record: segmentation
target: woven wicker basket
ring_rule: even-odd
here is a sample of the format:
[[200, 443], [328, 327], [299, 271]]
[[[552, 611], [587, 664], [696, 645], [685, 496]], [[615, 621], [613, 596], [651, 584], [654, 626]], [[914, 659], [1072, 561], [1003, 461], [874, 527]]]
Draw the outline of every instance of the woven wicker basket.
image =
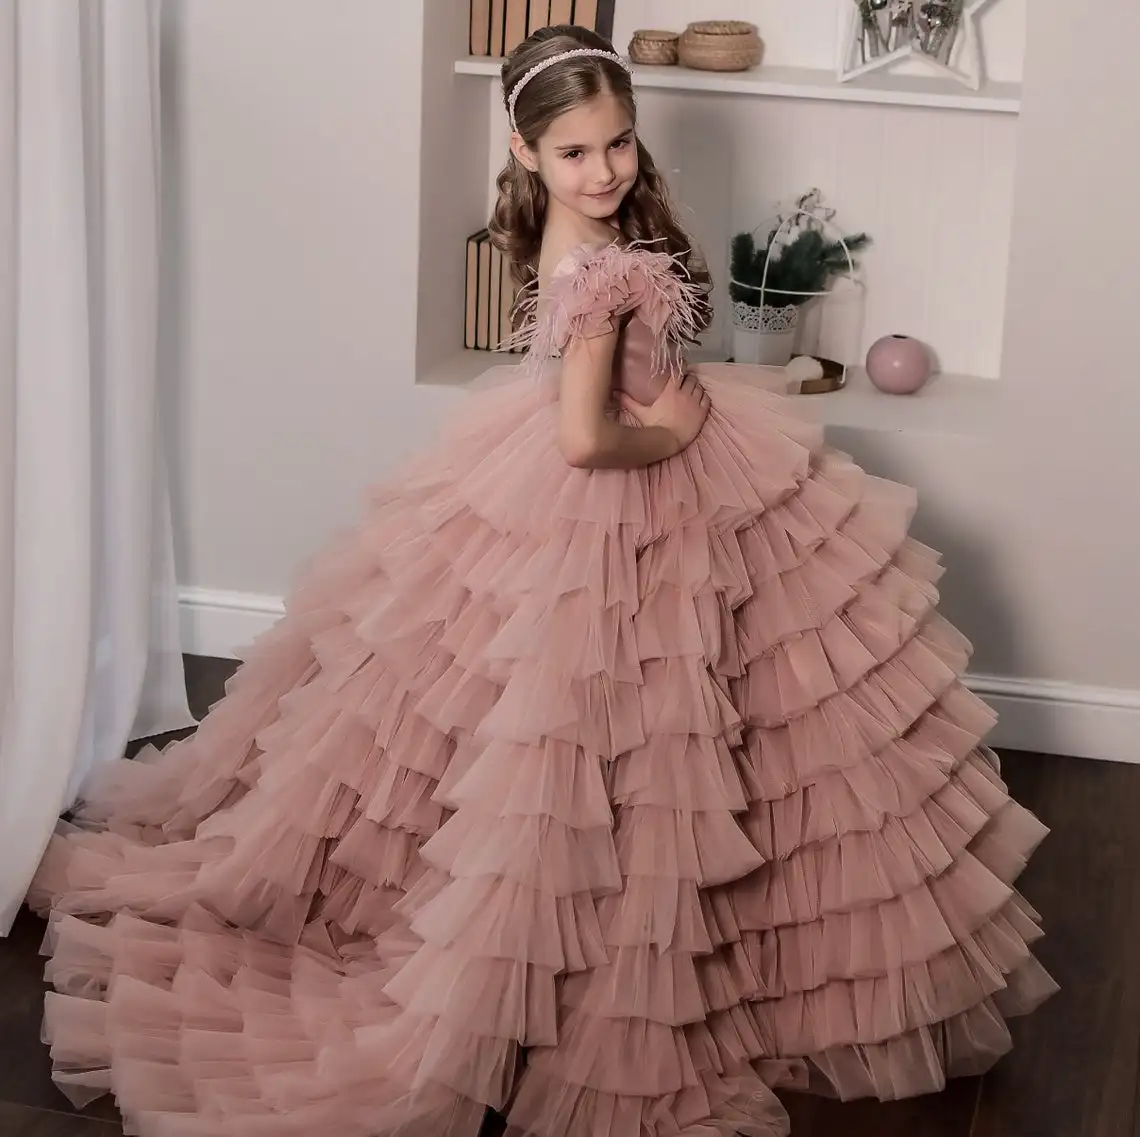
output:
[[711, 20], [691, 23], [682, 34], [678, 46], [679, 61], [683, 66], [695, 69], [715, 71], [743, 71], [754, 67], [760, 62], [763, 48], [756, 25], [742, 21], [719, 21]]
[[635, 31], [629, 45], [629, 56], [632, 62], [643, 65], [674, 65], [678, 63], [678, 49], [679, 33], [653, 29], [640, 29]]

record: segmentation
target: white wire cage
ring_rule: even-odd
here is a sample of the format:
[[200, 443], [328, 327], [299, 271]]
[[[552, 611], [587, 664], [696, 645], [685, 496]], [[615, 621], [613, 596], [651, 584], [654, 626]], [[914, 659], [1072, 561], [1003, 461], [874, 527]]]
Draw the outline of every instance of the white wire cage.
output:
[[[792, 341], [803, 331], [803, 316], [813, 300], [825, 301], [834, 298], [836, 293], [833, 285], [814, 291], [803, 291], [769, 288], [768, 280], [780, 239], [803, 219], [833, 236], [842, 249], [847, 263], [847, 272], [841, 276], [856, 293], [860, 303], [858, 317], [843, 338], [848, 341], [837, 359], [809, 352], [837, 381], [819, 389], [832, 390], [846, 385], [849, 370], [854, 364], [862, 339], [862, 303], [864, 284], [858, 273], [853, 255], [844, 234], [832, 220], [816, 211], [801, 206], [773, 216], [750, 231], [754, 237], [762, 232], [769, 234], [762, 276], [759, 284], [739, 280], [730, 271], [729, 284], [734, 291], [752, 295], [754, 299], [733, 299], [732, 331], [740, 331], [760, 337], [782, 337], [775, 348], [777, 355], [786, 348], [790, 357]], [[761, 358], [754, 360], [737, 359], [737, 362], [768, 362]], [[785, 303], [775, 302], [780, 298], [787, 298]]]

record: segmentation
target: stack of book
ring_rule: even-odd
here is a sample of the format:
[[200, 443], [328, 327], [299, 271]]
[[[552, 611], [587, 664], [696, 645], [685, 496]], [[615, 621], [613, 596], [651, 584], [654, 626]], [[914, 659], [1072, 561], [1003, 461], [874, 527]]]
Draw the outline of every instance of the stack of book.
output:
[[568, 24], [586, 27], [610, 39], [613, 33], [615, 0], [470, 0], [470, 54], [478, 56], [505, 57], [520, 43], [538, 28]]
[[491, 242], [485, 227], [468, 238], [466, 244], [466, 265], [465, 348], [498, 351], [523, 349], [503, 347], [513, 330], [511, 315], [518, 293], [518, 287], [511, 277], [509, 260]]

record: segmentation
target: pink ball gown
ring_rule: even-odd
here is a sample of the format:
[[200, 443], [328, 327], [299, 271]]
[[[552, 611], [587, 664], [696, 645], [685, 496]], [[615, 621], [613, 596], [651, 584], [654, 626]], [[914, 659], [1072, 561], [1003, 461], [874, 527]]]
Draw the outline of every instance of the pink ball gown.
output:
[[573, 253], [545, 291], [527, 367], [473, 395], [438, 443], [377, 491], [364, 522], [316, 564], [191, 740], [111, 766], [51, 843], [28, 900], [50, 918], [46, 1024], [58, 1085], [78, 1103], [112, 1091], [131, 1131], [149, 1137], [475, 1137], [486, 1105], [504, 1112], [516, 1137], [778, 1137], [789, 1124], [773, 1087], [891, 1098], [940, 1090], [947, 1077], [985, 1071], [1011, 1044], [1005, 1018], [1031, 1009], [1054, 989], [1030, 951], [1039, 919], [1012, 884], [1046, 829], [1008, 796], [984, 739], [993, 715], [961, 682], [970, 646], [936, 611], [937, 555], [908, 537], [913, 493], [870, 477], [796, 416], [790, 401], [739, 382], [708, 379], [714, 409], [699, 439], [679, 457], [643, 470], [588, 472], [568, 467], [557, 448], [557, 349], [622, 323], [616, 383], [644, 401], [660, 388], [693, 316], [693, 297], [666, 254], [616, 245]]

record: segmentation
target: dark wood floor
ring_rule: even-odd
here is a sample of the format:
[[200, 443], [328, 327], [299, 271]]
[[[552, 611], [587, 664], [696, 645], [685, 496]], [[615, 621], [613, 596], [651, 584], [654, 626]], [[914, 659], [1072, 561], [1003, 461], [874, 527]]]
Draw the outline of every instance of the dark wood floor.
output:
[[[1042, 912], [1048, 935], [1039, 948], [1042, 960], [1063, 986], [1062, 993], [1031, 1019], [1016, 1025], [1017, 1050], [988, 1078], [960, 1082], [940, 1096], [899, 1104], [840, 1104], [804, 1098], [789, 1099], [794, 1137], [1140, 1137], [1140, 767], [1025, 754], [1004, 754], [1004, 772], [1015, 794], [1054, 829], [1024, 877], [1025, 892]], [[77, 1116], [50, 1083], [48, 1056], [39, 1039], [42, 994], [39, 921], [23, 913], [8, 940], [0, 940], [0, 1137], [117, 1137], [121, 1132], [113, 1106], [104, 1100]], [[222, 661], [191, 659], [187, 669], [193, 709], [198, 717], [218, 696], [232, 665]]]

